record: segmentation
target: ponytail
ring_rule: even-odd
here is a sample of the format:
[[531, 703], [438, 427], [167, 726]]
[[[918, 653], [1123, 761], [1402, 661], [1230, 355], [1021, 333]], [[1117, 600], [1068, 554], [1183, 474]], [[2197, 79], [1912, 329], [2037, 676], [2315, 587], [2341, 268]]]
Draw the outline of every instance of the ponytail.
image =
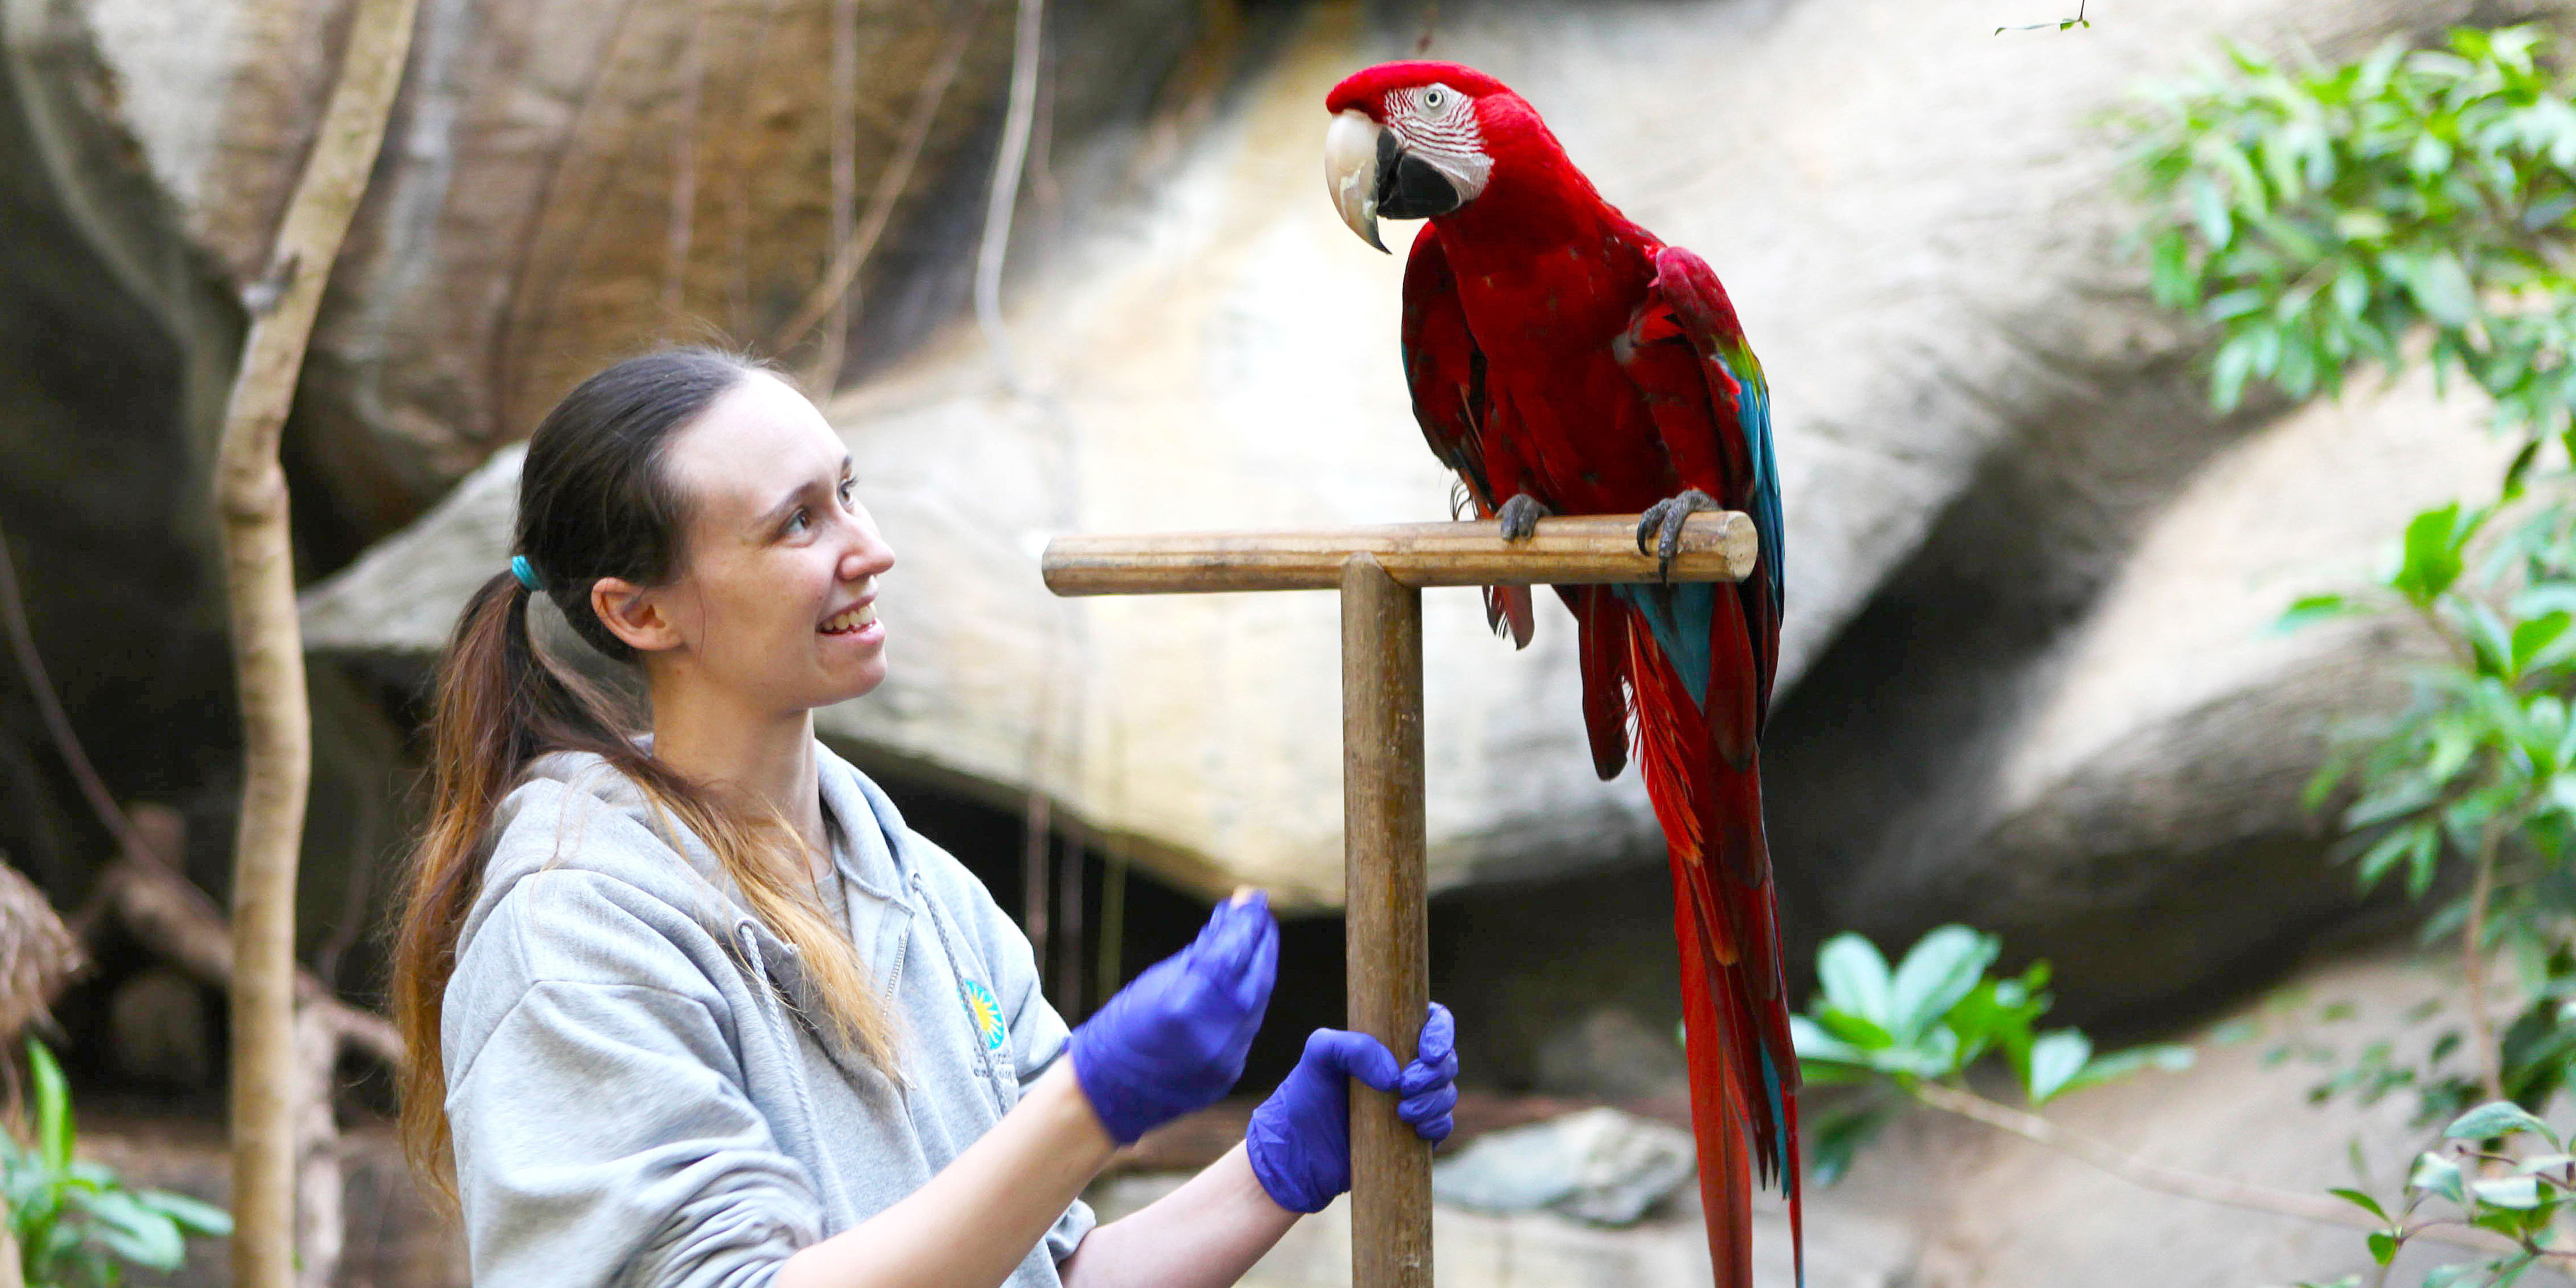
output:
[[441, 1036], [441, 1010], [463, 924], [481, 889], [495, 809], [540, 753], [588, 750], [638, 785], [660, 822], [673, 821], [703, 842], [757, 916], [797, 951], [824, 1013], [810, 1018], [900, 1082], [897, 1031], [846, 931], [826, 914], [810, 881], [811, 855], [791, 824], [772, 808], [749, 814], [636, 746], [610, 695], [544, 656], [528, 628], [535, 573], [517, 574], [531, 559], [546, 572], [546, 592], [584, 639], [619, 662], [636, 656], [597, 619], [587, 597], [599, 575], [661, 585], [675, 572], [684, 510], [659, 469], [663, 445], [709, 401], [761, 368], [734, 355], [684, 348], [630, 360], [593, 376], [565, 397], [531, 438], [521, 481], [517, 543], [529, 552], [470, 596], [436, 672], [429, 822], [411, 857], [393, 955], [393, 1011], [408, 1054], [400, 1076], [400, 1130], [412, 1165], [452, 1204], [456, 1199]]
[[526, 622], [530, 594], [514, 575], [505, 572], [488, 580], [472, 594], [437, 669], [431, 774], [433, 806], [427, 830], [412, 854], [393, 956], [392, 987], [394, 1017], [404, 1039], [406, 1057], [399, 1076], [399, 1127], [409, 1159], [451, 1202], [454, 1198], [451, 1143], [444, 1108], [444, 1068], [440, 1029], [441, 1001], [454, 964], [455, 938], [478, 890], [489, 818], [532, 749], [528, 663], [533, 657]]

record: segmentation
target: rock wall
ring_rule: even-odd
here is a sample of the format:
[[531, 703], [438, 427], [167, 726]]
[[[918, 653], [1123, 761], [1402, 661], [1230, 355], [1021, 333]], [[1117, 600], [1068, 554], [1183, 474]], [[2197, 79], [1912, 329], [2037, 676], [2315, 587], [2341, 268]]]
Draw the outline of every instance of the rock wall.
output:
[[[1058, 15], [1041, 162], [1029, 179], [1008, 303], [1009, 372], [960, 313], [1008, 56], [1001, 5], [429, 0], [392, 139], [331, 290], [290, 440], [306, 568], [309, 642], [398, 731], [324, 740], [351, 783], [397, 781], [406, 704], [465, 592], [504, 557], [514, 440], [566, 384], [613, 354], [673, 336], [775, 337], [880, 185], [892, 202], [846, 325], [788, 347], [859, 458], [863, 493], [903, 557], [886, 597], [896, 677], [876, 696], [824, 714], [826, 734], [881, 770], [1004, 802], [1034, 790], [1168, 879], [1209, 893], [1248, 879], [1308, 908], [1340, 899], [1335, 605], [1320, 594], [1064, 603], [1038, 585], [1035, 554], [1048, 532], [1364, 523], [1445, 515], [1448, 487], [1409, 423], [1393, 342], [1399, 265], [1350, 239], [1315, 184], [1322, 90], [1350, 68], [1414, 48], [1485, 65], [1531, 97], [1612, 201], [1725, 273], [1774, 380], [1790, 523], [1784, 692], [1770, 744], [1771, 821], [1793, 924], [1903, 932], [1957, 916], [2092, 973], [2105, 1006], [2146, 1005], [2274, 959], [2353, 909], [2292, 796], [2334, 714], [2386, 700], [2388, 638], [2357, 631], [2265, 640], [2273, 605], [2351, 574], [2409, 506], [2478, 484], [2494, 464], [2469, 409], [2402, 388], [2282, 422], [2278, 406], [2215, 420], [2197, 390], [2201, 337], [2145, 303], [2103, 112], [2206, 55], [2220, 35], [2342, 54], [2473, 15], [2466, 2], [2191, 0], [2073, 33], [1994, 33], [1994, 6], [1951, 0], [1233, 7], [1132, 0]], [[20, 361], [49, 395], [0, 415], [17, 460], [101, 459], [5, 494], [22, 556], [66, 553], [39, 607], [92, 725], [152, 729], [154, 711], [189, 712], [192, 747], [227, 745], [198, 510], [211, 404], [338, 35], [334, 0], [226, 0], [185, 23], [136, 0], [8, 0], [9, 160], [36, 234], [0, 256], [31, 287], [15, 334], [121, 340], [114, 374], [72, 380], [66, 358]], [[1468, 593], [1428, 597], [1432, 876], [1446, 890], [1654, 863], [1659, 849], [1636, 779], [1597, 784], [1581, 748], [1569, 631], [1553, 609], [1525, 654], [1492, 641]], [[144, 748], [117, 766], [165, 764], [179, 788], [221, 798], [208, 756]], [[949, 55], [955, 67], [908, 171], [894, 164]], [[148, 475], [150, 525], [124, 522], [132, 496], [69, 483]], [[2145, 917], [2155, 950], [2114, 960], [2099, 929]], [[347, 864], [356, 819], [316, 831], [319, 866]], [[190, 662], [153, 671], [133, 639], [180, 640]], [[22, 748], [19, 796], [68, 800]], [[835, 89], [836, 38], [865, 73]]]
[[[1905, 930], [1958, 915], [2067, 957], [2110, 921], [2151, 913], [2165, 940], [2104, 995], [2128, 1003], [2222, 976], [2350, 912], [2294, 799], [2332, 714], [2385, 699], [2367, 631], [2267, 640], [2268, 620], [2294, 595], [2353, 576], [2410, 509], [2493, 477], [2475, 411], [2407, 387], [2274, 425], [2278, 406], [2219, 421], [2204, 409], [2193, 334], [2149, 307], [2121, 238], [2135, 217], [2115, 193], [2116, 136], [2098, 123], [2143, 78], [2182, 72], [2222, 33], [2344, 51], [2461, 15], [2420, 5], [2285, 6], [2214, 0], [2058, 38], [1998, 35], [1978, 5], [1826, 3], [1444, 8], [1434, 49], [1499, 73], [1539, 105], [1607, 195], [1649, 226], [1708, 255], [1727, 277], [1774, 379], [1787, 498], [1790, 612], [1769, 779], [1779, 861], [1800, 923]], [[864, 493], [904, 560], [888, 586], [895, 675], [880, 695], [825, 714], [827, 732], [896, 768], [1011, 797], [1033, 784], [1173, 877], [1211, 891], [1245, 879], [1317, 905], [1339, 898], [1336, 609], [1325, 595], [1054, 602], [1037, 585], [1034, 554], [1047, 532], [1355, 524], [1445, 514], [1447, 484], [1410, 427], [1393, 342], [1398, 261], [1359, 248], [1314, 189], [1319, 93], [1348, 68], [1401, 51], [1416, 29], [1329, 5], [1301, 11], [1134, 201], [1102, 207], [1012, 302], [1013, 389], [970, 327], [828, 404], [859, 460]], [[1569, 632], [1552, 609], [1526, 654], [1489, 639], [1471, 594], [1427, 597], [1433, 881], [1442, 887], [1562, 874], [1658, 853], [1637, 782], [1595, 783], [1580, 744]], [[421, 655], [466, 587], [498, 562], [510, 466], [499, 458], [446, 510], [312, 594], [313, 643], [337, 654]], [[1849, 75], [1801, 76], [1825, 47]]]

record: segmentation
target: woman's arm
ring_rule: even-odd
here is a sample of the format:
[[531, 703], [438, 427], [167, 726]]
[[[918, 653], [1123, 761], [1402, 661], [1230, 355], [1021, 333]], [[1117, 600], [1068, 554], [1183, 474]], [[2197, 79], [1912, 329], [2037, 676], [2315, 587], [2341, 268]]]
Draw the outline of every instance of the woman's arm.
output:
[[1152, 1205], [1092, 1231], [1058, 1268], [1067, 1288], [1223, 1288], [1238, 1281], [1300, 1218], [1272, 1200], [1253, 1172], [1244, 1146], [1239, 1144], [1216, 1162]]
[[854, 1227], [799, 1251], [782, 1263], [774, 1288], [954, 1288], [1000, 1284], [1064, 1213], [1109, 1157], [1114, 1145], [1077, 1083], [1069, 1060], [1059, 1060], [1001, 1120], [918, 1190]]

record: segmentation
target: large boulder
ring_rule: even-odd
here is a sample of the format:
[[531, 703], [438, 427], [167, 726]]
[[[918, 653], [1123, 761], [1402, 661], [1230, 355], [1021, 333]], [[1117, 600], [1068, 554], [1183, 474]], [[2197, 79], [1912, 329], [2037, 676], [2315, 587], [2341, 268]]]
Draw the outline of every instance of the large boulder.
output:
[[[701, 4], [670, 0], [425, 0], [386, 144], [325, 298], [283, 453], [292, 488], [298, 568], [317, 577], [416, 516], [593, 365], [659, 338], [725, 335], [771, 344], [816, 288], [840, 231], [878, 229], [835, 328], [829, 313], [783, 356], [804, 371], [855, 377], [943, 322], [963, 297], [1011, 64], [1011, 5], [977, 0], [928, 7], [877, 0]], [[6, 0], [0, 13], [0, 403], [0, 516], [53, 681], [114, 793], [184, 805], [199, 821], [194, 870], [219, 885], [240, 771], [208, 472], [247, 314], [242, 300], [266, 288], [268, 247], [334, 76], [351, 0]], [[1209, 34], [1200, 8], [1157, 0], [1115, 0], [1056, 13], [1040, 144], [1030, 165], [1017, 244], [1041, 248], [1060, 211], [1116, 179], [1142, 113], [1183, 51]], [[50, 748], [22, 685], [0, 680], [0, 843], [67, 900], [110, 846]], [[322, 782], [306, 852], [325, 883], [372, 852], [365, 819], [398, 803], [368, 731], [352, 741], [331, 709], [348, 687], [316, 672]], [[357, 697], [356, 726], [401, 713], [405, 695], [382, 688]], [[836, 27], [860, 74], [835, 89]]]
[[[1871, 729], [1932, 722], [1963, 695], [1846, 666], [1819, 683], [1804, 678], [1869, 604], [1917, 594], [1927, 560], [2045, 613], [2012, 617], [2037, 643], [1978, 654], [1997, 691], [2044, 695], [2063, 675], [2047, 656], [2108, 583], [2189, 575], [2131, 565], [2164, 550], [2139, 535], [2255, 417], [2223, 424], [2203, 411], [2189, 364], [2198, 339], [2149, 307], [2119, 239], [2135, 216], [2115, 195], [2116, 140], [2095, 121], [2143, 77], [2178, 74], [2222, 32], [2347, 49], [2440, 17], [2417, 6], [2354, 4], [2322, 10], [2209, 0], [2145, 24], [2106, 24], [2078, 35], [1997, 37], [1979, 6], [1815, 2], [1762, 13], [1716, 4], [1574, 13], [1501, 5], [1443, 12], [1435, 51], [1493, 69], [1538, 104], [1609, 197], [1726, 273], [1775, 381], [1788, 502], [1790, 605], [1771, 781], [1783, 856], [1831, 883], [1890, 862], [1834, 833], [1896, 811], [1987, 810], [1967, 783], [1933, 784], [1905, 758], [1864, 753]], [[1013, 302], [1008, 381], [983, 337], [965, 327], [827, 407], [859, 458], [863, 492], [903, 558], [887, 600], [896, 675], [878, 696], [825, 714], [826, 732], [893, 764], [1011, 797], [1034, 786], [1171, 875], [1209, 890], [1256, 880], [1297, 901], [1334, 902], [1340, 885], [1336, 605], [1323, 594], [1056, 603], [1039, 587], [1033, 557], [1046, 532], [1356, 524], [1444, 515], [1449, 486], [1412, 429], [1393, 343], [1400, 261], [1368, 254], [1340, 227], [1315, 183], [1320, 92], [1350, 67], [1401, 51], [1412, 30], [1369, 30], [1330, 6], [1304, 13], [1135, 203], [1110, 208]], [[1489, 639], [1470, 593], [1426, 598], [1432, 863], [1436, 887], [1547, 874], [1659, 852], [1636, 780], [1597, 784], [1581, 746], [1569, 630], [1552, 609], [1523, 655]], [[312, 641], [328, 652], [425, 654], [464, 587], [498, 566], [503, 509], [460, 503], [312, 595]], [[2024, 800], [2125, 747], [2145, 707], [2078, 705], [2109, 723], [2068, 734], [2018, 779]], [[2034, 839], [2204, 826], [2109, 792], [2022, 827]], [[2349, 484], [2324, 465], [2283, 475], [2328, 497]], [[1863, 75], [1799, 77], [1818, 47]], [[2257, 545], [2243, 556], [2287, 567], [2315, 553]], [[2419, 500], [2456, 477], [2400, 467]], [[425, 563], [460, 566], [436, 595], [422, 594]], [[2430, 436], [2395, 450], [2447, 459], [2451, 442]], [[2209, 619], [2209, 643], [2257, 621]], [[1856, 740], [1801, 758], [1838, 728]], [[473, 486], [507, 491], [506, 463]]]
[[1968, 499], [1810, 674], [1770, 749], [1775, 850], [1803, 922], [1908, 938], [1940, 920], [1963, 919], [2000, 933], [2015, 956], [2051, 958], [2081, 1008], [2118, 1010], [2201, 993], [2273, 971], [2311, 934], [2353, 914], [2351, 875], [2320, 861], [2330, 819], [2302, 805], [2303, 790], [2342, 727], [2405, 699], [2405, 664], [2432, 645], [2405, 620], [2355, 620], [2285, 632], [2276, 623], [2297, 596], [2360, 586], [2380, 567], [2412, 513], [2456, 496], [2491, 497], [2515, 444], [2480, 432], [2476, 406], [2439, 399], [2427, 377], [2341, 405], [2315, 404], [2224, 447], [2146, 521], [2105, 585], [2071, 614], [2050, 590], [2051, 568], [1996, 551], [1996, 525], [2046, 522], [2047, 506], [2025, 508], [2032, 458], [2017, 458], [1993, 498]]
[[[2166, 958], [2103, 996], [2138, 1002], [2265, 960], [2350, 908], [2292, 800], [2326, 718], [2391, 694], [2370, 633], [2328, 632], [2236, 657], [2280, 597], [2350, 572], [2346, 552], [2489, 467], [2462, 411], [2399, 393], [2383, 458], [2333, 454], [2353, 436], [2317, 427], [2229, 493], [2277, 405], [2222, 422], [2202, 410], [2194, 364], [2203, 339], [2144, 301], [2106, 108], [2205, 57], [2221, 34], [2342, 54], [2471, 15], [2470, 4], [2187, 0], [2143, 22], [1996, 35], [1993, 7], [1957, 0], [1811, 0], [1570, 10], [1500, 2], [1364, 17], [1346, 5], [1175, 13], [1151, 0], [1058, 13], [1047, 127], [1007, 303], [1007, 368], [988, 337], [958, 320], [1008, 67], [1005, 6], [855, 7], [861, 78], [833, 89], [834, 5], [492, 4], [427, 3], [394, 130], [326, 304], [289, 444], [306, 568], [330, 570], [479, 466], [447, 504], [309, 594], [310, 643], [352, 668], [335, 702], [369, 749], [322, 740], [350, 783], [392, 781], [388, 736], [358, 708], [417, 683], [465, 593], [505, 556], [513, 440], [567, 383], [612, 354], [705, 325], [758, 341], [798, 310], [828, 258], [833, 227], [884, 180], [895, 201], [832, 363], [808, 340], [788, 360], [846, 376], [817, 386], [903, 559], [890, 588], [896, 679], [822, 720], [826, 734], [876, 768], [1006, 802], [1036, 791], [1164, 876], [1207, 893], [1254, 880], [1307, 907], [1341, 898], [1335, 604], [1324, 594], [1059, 602], [1038, 584], [1034, 556], [1047, 532], [1358, 524], [1442, 516], [1450, 489], [1411, 427], [1393, 343], [1399, 261], [1367, 253], [1336, 222], [1316, 183], [1321, 91], [1350, 68], [1415, 46], [1490, 68], [1534, 100], [1612, 201], [1725, 273], [1773, 377], [1788, 498], [1790, 613], [1770, 756], [1771, 816], [1792, 920], [1902, 932], [1939, 916], [1991, 923], [2073, 962], [2104, 920], [2152, 914]], [[87, 723], [134, 729], [181, 710], [190, 747], [227, 742], [218, 603], [204, 588], [203, 460], [262, 248], [325, 87], [346, 0], [225, 0], [182, 21], [138, 0], [7, 0], [7, 158], [33, 233], [0, 253], [29, 295], [0, 324], [135, 356], [119, 370], [33, 357], [0, 449], [45, 468], [4, 493], [41, 582], [47, 653], [84, 660], [68, 684]], [[1491, 640], [1469, 593], [1428, 596], [1432, 880], [1444, 890], [1657, 860], [1661, 848], [1635, 777], [1598, 784], [1582, 748], [1567, 620], [1551, 608], [1526, 654]], [[220, 795], [208, 758], [138, 737], [111, 768]], [[956, 68], [909, 173], [892, 162], [947, 50]], [[2335, 522], [2332, 540], [2283, 544], [2259, 521], [2278, 503]], [[150, 524], [119, 526], [139, 493], [83, 490], [101, 470], [139, 481]], [[321, 827], [331, 857], [375, 822]], [[23, 771], [12, 796], [52, 799]]]
[[[289, 448], [299, 469], [299, 521], [328, 554], [398, 527], [496, 447], [521, 436], [556, 395], [603, 360], [660, 337], [721, 336], [790, 349], [837, 372], [850, 348], [899, 347], [960, 298], [961, 210], [980, 204], [1012, 56], [1011, 8], [984, 0], [716, 5], [656, 0], [611, 5], [430, 0], [420, 6], [407, 72], [380, 161], [334, 275], [314, 339]], [[222, 391], [241, 323], [232, 297], [268, 274], [267, 249], [334, 77], [349, 0], [225, 0], [179, 7], [143, 0], [11, 0], [5, 8], [8, 64], [42, 172], [88, 244]], [[1078, 159], [1107, 123], [1130, 120], [1201, 26], [1190, 9], [1164, 0], [1122, 0], [1057, 14], [1055, 38], [1082, 52], [1059, 60], [1048, 103], [1050, 139]], [[832, 335], [785, 331], [882, 184], [894, 199]], [[211, 444], [214, 405], [199, 399], [186, 428], [200, 452]], [[852, 74], [835, 80], [841, 47]]]

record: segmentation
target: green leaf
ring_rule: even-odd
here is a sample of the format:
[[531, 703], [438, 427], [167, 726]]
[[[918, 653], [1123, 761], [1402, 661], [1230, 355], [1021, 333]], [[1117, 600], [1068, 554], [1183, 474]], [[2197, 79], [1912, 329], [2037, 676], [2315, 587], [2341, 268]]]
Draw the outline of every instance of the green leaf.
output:
[[2342, 822], [2346, 829], [2356, 831], [2376, 826], [2422, 811], [2439, 800], [2439, 793], [2423, 781], [2410, 778], [2386, 785], [2357, 801], [2345, 813]]
[[1830, 1033], [1814, 1019], [1804, 1015], [1792, 1015], [1789, 1021], [1794, 1050], [1802, 1062], [1823, 1062], [1850, 1065], [1866, 1065], [1867, 1057], [1862, 1048]]
[[2335, 1188], [2328, 1192], [2358, 1206], [2380, 1220], [2392, 1220], [2378, 1202], [2369, 1195], [2359, 1190], [2350, 1188]]
[[2537, 460], [2546, 440], [2534, 437], [2520, 449], [2508, 467], [2502, 482], [2502, 496], [2509, 501], [2518, 497], [2524, 492], [2528, 474]]
[[2461, 570], [2460, 544], [2464, 538], [2459, 535], [2460, 504], [2455, 500], [2445, 506], [2420, 512], [2410, 521], [2405, 532], [2402, 564], [2391, 586], [2419, 605], [2428, 604], [2455, 581]]
[[2337, 594], [2317, 594], [2302, 597], [2291, 604], [2274, 624], [2274, 630], [2280, 632], [2294, 631], [2327, 620], [2355, 615], [2362, 607], [2348, 596]]
[[2214, 183], [2204, 179], [2193, 184], [2191, 195], [2192, 210], [2202, 236], [2212, 250], [2225, 249], [2233, 237], [2234, 222], [2225, 200]]
[[2387, 1266], [2394, 1260], [2398, 1246], [2398, 1236], [2390, 1230], [2371, 1231], [2367, 1237], [2367, 1246], [2378, 1265]]
[[1813, 1017], [1828, 1033], [1865, 1052], [1876, 1052], [1896, 1046], [1894, 1038], [1883, 1028], [1871, 1021], [1828, 1005], [1814, 1009]]
[[126, 1192], [112, 1190], [80, 1193], [74, 1201], [95, 1223], [98, 1236], [110, 1249], [128, 1261], [165, 1271], [177, 1268], [185, 1258], [184, 1239], [176, 1222], [165, 1214], [147, 1208]]
[[2519, 1210], [2537, 1207], [2540, 1201], [2540, 1193], [2536, 1178], [2530, 1175], [2517, 1175], [2475, 1181], [2470, 1188], [2480, 1201], [2489, 1205]]
[[173, 1220], [188, 1232], [213, 1237], [229, 1237], [233, 1231], [232, 1219], [226, 1210], [184, 1194], [160, 1190], [142, 1190], [133, 1192], [137, 1201]]
[[2036, 1038], [2030, 1047], [2027, 1094], [2031, 1105], [2041, 1105], [2066, 1088], [2068, 1083], [2086, 1066], [2091, 1053], [2091, 1042], [2083, 1033], [2073, 1030], [2057, 1030]]
[[2420, 1155], [2407, 1183], [2410, 1189], [2441, 1196], [2463, 1205], [2467, 1202], [2461, 1170], [2456, 1160], [2436, 1153], [2428, 1152]]
[[1831, 1007], [1874, 1024], [1883, 1029], [1888, 1028], [1891, 980], [1887, 963], [1876, 947], [1860, 935], [1845, 933], [1831, 938], [1818, 953], [1818, 978]]
[[2456, 1118], [2444, 1129], [2444, 1136], [2456, 1139], [2484, 1140], [2525, 1131], [2537, 1133], [2556, 1145], [2560, 1141], [2543, 1122], [2514, 1102], [2499, 1100], [2479, 1105]]
[[1801, 1141], [1812, 1160], [1812, 1175], [1817, 1184], [1831, 1186], [1845, 1174], [1857, 1153], [1893, 1118], [1896, 1105], [1881, 1098], [1863, 1098], [1860, 1104], [1838, 1104], [1824, 1110]]
[[59, 1065], [43, 1043], [30, 1036], [28, 1040], [28, 1057], [34, 1087], [35, 1127], [41, 1158], [56, 1173], [68, 1173], [72, 1160], [74, 1129], [66, 1081]]
[[2188, 1069], [2197, 1059], [2192, 1047], [2176, 1044], [2164, 1044], [2134, 1048], [2092, 1059], [2059, 1089], [2059, 1093], [2102, 1084], [2151, 1067], [2169, 1071]]
[[2567, 632], [2574, 618], [2562, 611], [2521, 622], [2511, 632], [2512, 674], [2518, 677], [2526, 670], [2533, 659]]
[[1954, 923], [1931, 930], [1908, 952], [1894, 974], [1889, 993], [1888, 1027], [1898, 1042], [1910, 1042], [1967, 996], [2000, 952], [1999, 940]]

